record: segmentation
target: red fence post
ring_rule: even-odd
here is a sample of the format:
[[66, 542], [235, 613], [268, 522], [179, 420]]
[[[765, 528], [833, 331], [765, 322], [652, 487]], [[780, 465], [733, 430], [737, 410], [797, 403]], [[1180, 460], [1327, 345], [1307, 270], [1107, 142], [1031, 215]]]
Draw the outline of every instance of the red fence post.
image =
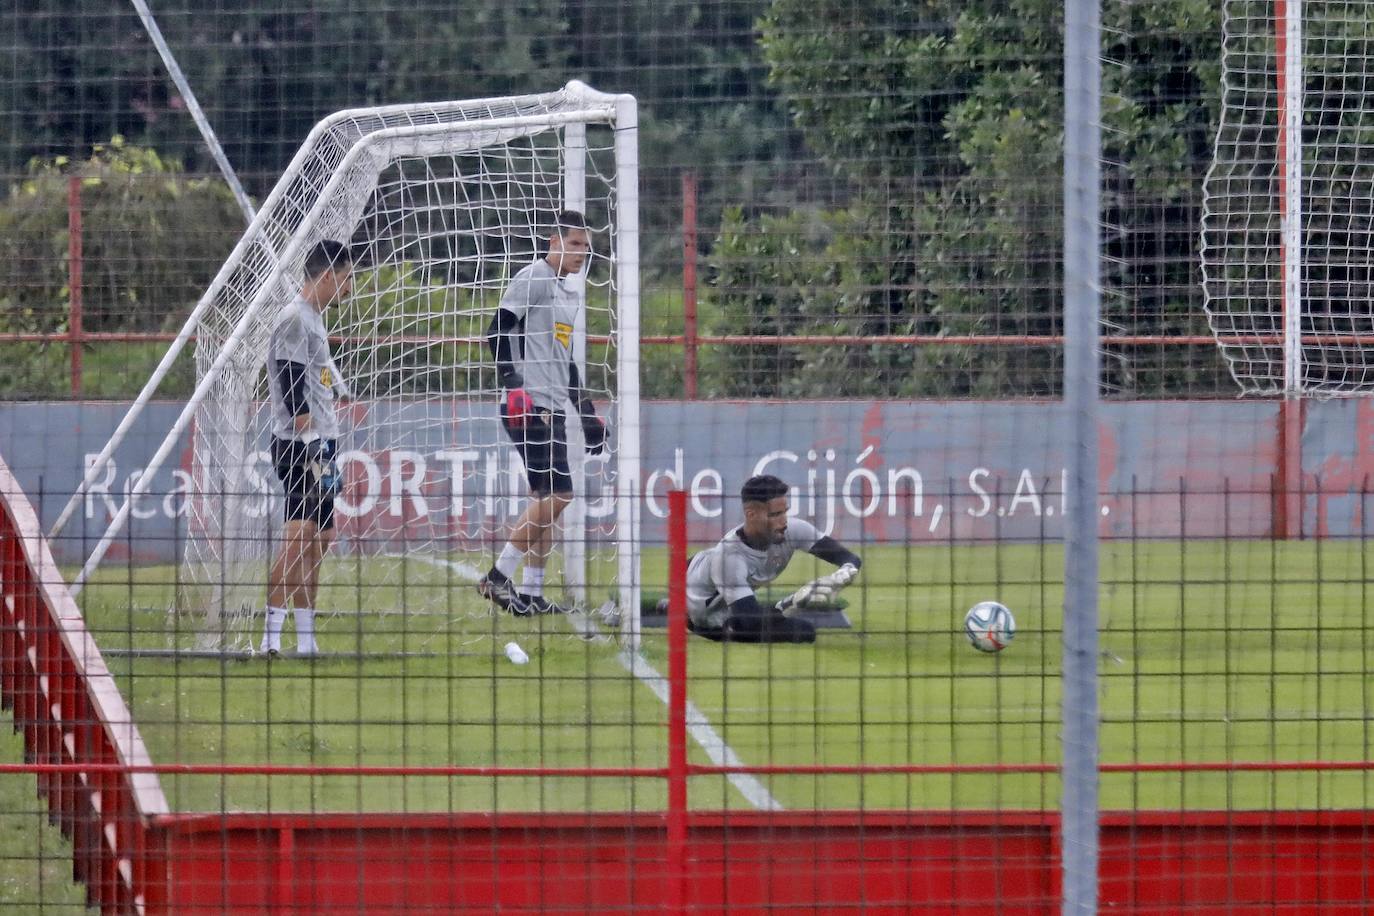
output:
[[697, 378], [697, 278], [696, 271], [698, 251], [697, 246], [697, 189], [695, 172], [685, 172], [682, 177], [683, 229], [683, 291], [684, 313], [684, 369], [686, 398], [694, 401], [698, 397]]
[[276, 847], [276, 888], [274, 892], [274, 899], [278, 905], [294, 909], [296, 902], [295, 892], [296, 880], [295, 868], [296, 864], [295, 831], [289, 823], [283, 823], [277, 828]]
[[68, 266], [69, 322], [68, 337], [70, 348], [70, 385], [72, 398], [80, 398], [82, 386], [83, 300], [83, 239], [81, 181], [80, 176], [71, 176], [68, 180]]
[[1278, 402], [1276, 491], [1273, 502], [1273, 537], [1280, 539], [1297, 539], [1303, 536], [1303, 510], [1302, 499], [1303, 475], [1301, 442], [1305, 418], [1305, 402], [1302, 398], [1285, 396]]
[[669, 598], [667, 624], [669, 697], [668, 712], [668, 786], [667, 841], [669, 891], [669, 912], [685, 913], [687, 901], [686, 822], [688, 801], [686, 704], [687, 698], [686, 599], [687, 545], [687, 506], [685, 490], [669, 491]]

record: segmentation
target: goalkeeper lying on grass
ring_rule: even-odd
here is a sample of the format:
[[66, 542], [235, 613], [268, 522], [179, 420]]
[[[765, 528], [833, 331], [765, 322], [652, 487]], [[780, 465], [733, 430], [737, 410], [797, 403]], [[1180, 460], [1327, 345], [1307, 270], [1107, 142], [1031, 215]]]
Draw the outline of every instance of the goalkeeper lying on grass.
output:
[[[750, 478], [741, 489], [745, 523], [690, 560], [687, 576], [687, 598], [689, 630], [708, 639], [728, 641], [809, 643], [815, 640], [815, 627], [808, 621], [783, 613], [794, 607], [831, 604], [838, 592], [857, 578], [861, 559], [829, 536], [823, 536], [806, 520], [788, 518], [788, 486], [775, 476], [763, 475]], [[757, 600], [756, 589], [780, 576], [797, 550], [802, 550], [839, 567], [834, 572], [811, 581], [773, 607], [765, 607]]]

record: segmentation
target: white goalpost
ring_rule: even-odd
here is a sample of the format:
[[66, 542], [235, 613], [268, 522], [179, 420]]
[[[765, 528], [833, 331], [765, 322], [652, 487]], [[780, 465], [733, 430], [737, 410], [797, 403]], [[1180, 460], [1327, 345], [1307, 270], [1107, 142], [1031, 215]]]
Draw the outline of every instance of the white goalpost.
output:
[[58, 520], [56, 534], [102, 471], [185, 344], [195, 338], [198, 385], [72, 586], [81, 589], [127, 522], [131, 507], [190, 429], [192, 486], [177, 611], [198, 614], [202, 645], [247, 649], [264, 599], [267, 567], [280, 523], [279, 489], [268, 455], [265, 352], [276, 314], [297, 291], [304, 257], [320, 239], [350, 243], [355, 255], [355, 292], [325, 314], [336, 366], [352, 400], [341, 408], [340, 470], [345, 484], [336, 504], [336, 563], [352, 565], [360, 612], [432, 614], [438, 619], [490, 613], [474, 590], [450, 588], [480, 576], [519, 510], [525, 488], [518, 458], [499, 427], [497, 378], [484, 333], [512, 274], [541, 254], [559, 209], [586, 213], [594, 252], [576, 285], [585, 304], [572, 347], [586, 386], [613, 429], [604, 455], [586, 455], [577, 422], [567, 423], [576, 499], [561, 522], [561, 571], [566, 599], [582, 604], [615, 603], [626, 639], [638, 639], [639, 586], [636, 500], [639, 480], [637, 112], [633, 96], [604, 94], [574, 81], [558, 92], [493, 99], [346, 110], [315, 126]]

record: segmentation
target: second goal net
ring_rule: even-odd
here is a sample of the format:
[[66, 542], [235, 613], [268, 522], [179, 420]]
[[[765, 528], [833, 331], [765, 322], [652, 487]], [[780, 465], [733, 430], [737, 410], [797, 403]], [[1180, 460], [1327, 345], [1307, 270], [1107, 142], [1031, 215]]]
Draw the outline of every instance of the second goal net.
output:
[[1206, 179], [1202, 236], [1202, 261], [1207, 314], [1237, 382], [1246, 393], [1333, 396], [1367, 393], [1374, 382], [1374, 321], [1368, 305], [1374, 290], [1374, 61], [1374, 25], [1366, 4], [1323, 0], [1228, 0], [1223, 5], [1222, 107], [1213, 163]]

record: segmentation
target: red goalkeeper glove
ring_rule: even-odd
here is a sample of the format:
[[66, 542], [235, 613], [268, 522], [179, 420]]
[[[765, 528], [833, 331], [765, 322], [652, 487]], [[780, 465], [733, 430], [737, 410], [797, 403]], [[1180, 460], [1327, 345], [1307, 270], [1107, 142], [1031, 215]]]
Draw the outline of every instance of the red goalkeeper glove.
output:
[[523, 387], [518, 387], [507, 391], [505, 403], [507, 418], [516, 425], [524, 425], [526, 416], [534, 411], [534, 403], [531, 397]]

